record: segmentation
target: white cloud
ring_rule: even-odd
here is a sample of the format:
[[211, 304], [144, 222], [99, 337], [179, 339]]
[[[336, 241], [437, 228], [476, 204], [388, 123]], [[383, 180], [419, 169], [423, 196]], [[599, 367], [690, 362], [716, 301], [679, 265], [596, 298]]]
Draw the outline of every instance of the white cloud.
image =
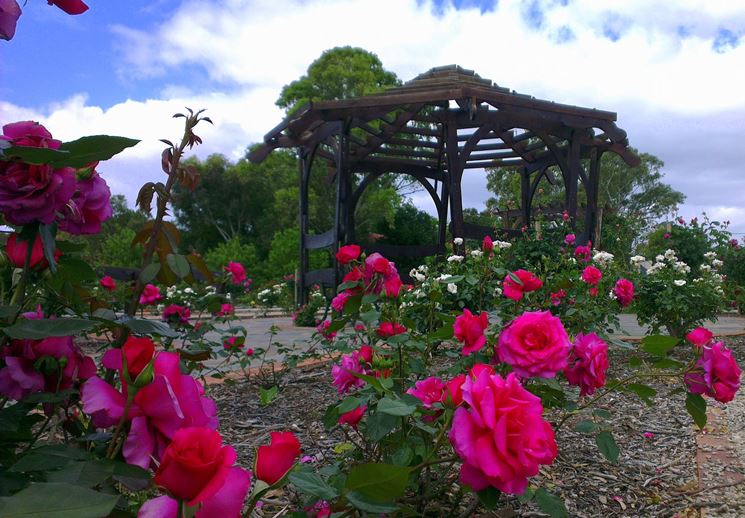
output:
[[[688, 195], [687, 207], [730, 215], [737, 228], [745, 232], [745, 218], [738, 207], [745, 207], [745, 147], [740, 143], [745, 127], [745, 4], [731, 1], [683, 0], [650, 3], [646, 0], [572, 0], [565, 6], [553, 0], [538, 1], [543, 21], [539, 28], [525, 21], [526, 1], [500, 0], [494, 9], [483, 13], [477, 8], [456, 10], [448, 4], [438, 11], [431, 2], [412, 0], [222, 0], [216, 1], [186, 0], [162, 26], [135, 29], [123, 23], [111, 28], [121, 55], [120, 69], [129, 77], [163, 77], [162, 99], [126, 100], [107, 108], [88, 106], [84, 95], [61, 101], [36, 113], [23, 108], [0, 104], [3, 115], [44, 120], [56, 136], [65, 139], [102, 132], [143, 138], [143, 143], [107, 164], [114, 189], [132, 198], [138, 184], [158, 174], [159, 138], [176, 138], [181, 126], [169, 116], [185, 107], [206, 107], [216, 126], [200, 128], [205, 144], [198, 153], [220, 152], [235, 158], [281, 120], [282, 113], [273, 105], [282, 86], [299, 77], [323, 50], [340, 45], [358, 46], [377, 53], [386, 67], [406, 80], [434, 66], [457, 63], [512, 89], [555, 101], [619, 111], [619, 125], [628, 130], [632, 145], [663, 158], [668, 182]], [[195, 92], [192, 85], [174, 83], [171, 71], [181, 66], [201, 67], [211, 81], [211, 92]], [[465, 196], [468, 205], [479, 207], [487, 197], [483, 178], [468, 178]], [[743, 38], [743, 43], [720, 53], [713, 49], [722, 30]]]

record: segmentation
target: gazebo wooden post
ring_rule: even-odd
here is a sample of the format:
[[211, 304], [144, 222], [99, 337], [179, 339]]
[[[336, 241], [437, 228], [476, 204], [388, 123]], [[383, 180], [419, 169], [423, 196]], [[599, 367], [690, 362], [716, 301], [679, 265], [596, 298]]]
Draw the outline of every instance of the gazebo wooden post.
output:
[[[582, 242], [585, 243], [590, 240], [594, 239], [598, 221], [598, 199], [600, 172], [600, 160], [603, 152], [594, 147], [590, 152], [588, 184], [586, 186], [587, 204], [585, 218], [585, 230], [582, 237]], [[598, 243], [593, 243], [593, 245], [598, 245]]]
[[[448, 167], [448, 172], [447, 179], [449, 195], [452, 232], [452, 238], [460, 237], [464, 237], [463, 213], [461, 184], [463, 172], [463, 166], [459, 158], [459, 153], [457, 133], [457, 124], [454, 112], [448, 111], [447, 115], [446, 140], [446, 148]], [[453, 249], [456, 254], [460, 254], [464, 249], [464, 244], [459, 245], [454, 245]]]
[[301, 306], [307, 303], [307, 292], [305, 286], [306, 273], [309, 269], [308, 252], [306, 245], [306, 236], [308, 229], [308, 187], [310, 167], [310, 162], [308, 153], [305, 147], [298, 147], [299, 167], [299, 182], [300, 186], [299, 201], [299, 228], [300, 232], [299, 245], [300, 249], [299, 260], [299, 274], [296, 282], [299, 287], [299, 292], [298, 303]]
[[577, 132], [573, 132], [571, 140], [569, 145], [567, 182], [565, 186], [566, 194], [566, 209], [570, 218], [572, 228], [576, 229], [577, 204], [578, 190], [578, 183], [580, 175], [581, 162], [580, 149], [580, 144]]
[[334, 278], [334, 286], [338, 285], [340, 278], [340, 266], [335, 258], [335, 254], [339, 247], [346, 239], [347, 210], [350, 202], [349, 188], [348, 167], [348, 146], [349, 126], [343, 121], [339, 121], [339, 128], [335, 160], [336, 176], [336, 199], [334, 231], [334, 237], [331, 251], [333, 264]]
[[[525, 227], [529, 227], [531, 223], [531, 204], [532, 198], [531, 194], [530, 177], [527, 167], [520, 168], [521, 182], [521, 205], [523, 224]], [[537, 172], [540, 176], [541, 171]]]

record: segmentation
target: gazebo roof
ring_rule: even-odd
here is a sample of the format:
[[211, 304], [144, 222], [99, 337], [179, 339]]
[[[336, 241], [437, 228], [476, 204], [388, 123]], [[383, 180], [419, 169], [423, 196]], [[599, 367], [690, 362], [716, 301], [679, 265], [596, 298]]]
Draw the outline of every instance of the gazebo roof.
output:
[[514, 92], [457, 65], [450, 65], [432, 69], [401, 85], [373, 95], [346, 99], [310, 102], [297, 109], [264, 137], [264, 143], [250, 154], [251, 161], [261, 161], [273, 150], [279, 148], [316, 147], [318, 156], [332, 162], [335, 151], [335, 139], [341, 124], [347, 124], [351, 130], [349, 155], [351, 170], [355, 172], [412, 172], [434, 177], [448, 167], [445, 142], [448, 137], [448, 126], [457, 128], [458, 153], [465, 169], [489, 167], [527, 167], [529, 172], [543, 170], [550, 165], [558, 165], [567, 152], [570, 140], [578, 139], [581, 157], [588, 158], [593, 148], [612, 151], [622, 156], [629, 165], [637, 165], [638, 159], [628, 148], [626, 133], [615, 125], [616, 113], [557, 103]]

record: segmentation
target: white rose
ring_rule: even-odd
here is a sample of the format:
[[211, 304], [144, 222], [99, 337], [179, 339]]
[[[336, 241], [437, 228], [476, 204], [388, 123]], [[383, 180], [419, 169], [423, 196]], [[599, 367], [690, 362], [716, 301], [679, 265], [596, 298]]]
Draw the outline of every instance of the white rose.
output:
[[413, 276], [418, 282], [422, 282], [426, 279], [425, 275], [418, 273], [417, 273]]
[[458, 255], [451, 255], [453, 256], [449, 256], [447, 259], [448, 262], [462, 262], [464, 258], [464, 256]]
[[666, 258], [662, 255], [657, 255], [655, 258], [656, 262], [663, 262], [665, 259]]
[[497, 240], [499, 241], [495, 241], [494, 244], [496, 246], [500, 249], [507, 249], [511, 247], [513, 245], [509, 242], [501, 241]]
[[675, 285], [681, 287], [687, 284], [686, 280], [680, 280], [675, 280], [673, 281]]
[[457, 237], [453, 239], [453, 243], [456, 245], [462, 245], [464, 241], [463, 242], [463, 238]]
[[723, 264], [722, 260], [714, 259], [711, 263], [714, 268], [718, 268], [722, 266]]
[[457, 285], [453, 283], [449, 283], [447, 286], [447, 291], [453, 294], [456, 294], [458, 290]]
[[472, 249], [471, 254], [474, 257], [478, 257], [484, 254], [483, 253], [481, 250], [473, 250]]

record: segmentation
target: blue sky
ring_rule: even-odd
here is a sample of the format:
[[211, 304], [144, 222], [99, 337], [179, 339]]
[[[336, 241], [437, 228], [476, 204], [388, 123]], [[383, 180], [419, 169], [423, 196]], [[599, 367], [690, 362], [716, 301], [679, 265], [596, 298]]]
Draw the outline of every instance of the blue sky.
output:
[[[282, 86], [302, 75], [309, 64], [326, 49], [339, 45], [355, 45], [377, 53], [385, 66], [405, 81], [434, 66], [457, 63], [514, 90], [557, 101], [618, 111], [619, 125], [628, 131], [631, 145], [664, 159], [666, 180], [689, 197], [680, 212], [688, 217], [705, 210], [714, 217], [731, 220], [738, 231], [745, 232], [745, 100], [745, 3], [726, 0], [606, 0], [281, 0], [89, 0], [90, 10], [81, 16], [69, 17], [43, 0], [27, 0], [14, 40], [0, 43], [0, 123], [30, 118], [44, 122], [58, 138], [71, 139], [85, 134], [108, 133], [142, 138], [144, 142], [101, 168], [114, 191], [134, 198], [138, 185], [151, 179], [158, 169], [159, 138], [175, 138], [179, 129], [169, 115], [186, 107], [207, 108], [216, 126], [204, 129], [200, 157], [215, 151], [236, 159], [280, 120], [282, 113], [273, 105]], [[475, 172], [466, 178], [465, 203], [480, 208], [487, 197], [483, 175]], [[424, 196], [414, 201], [428, 210]]]

